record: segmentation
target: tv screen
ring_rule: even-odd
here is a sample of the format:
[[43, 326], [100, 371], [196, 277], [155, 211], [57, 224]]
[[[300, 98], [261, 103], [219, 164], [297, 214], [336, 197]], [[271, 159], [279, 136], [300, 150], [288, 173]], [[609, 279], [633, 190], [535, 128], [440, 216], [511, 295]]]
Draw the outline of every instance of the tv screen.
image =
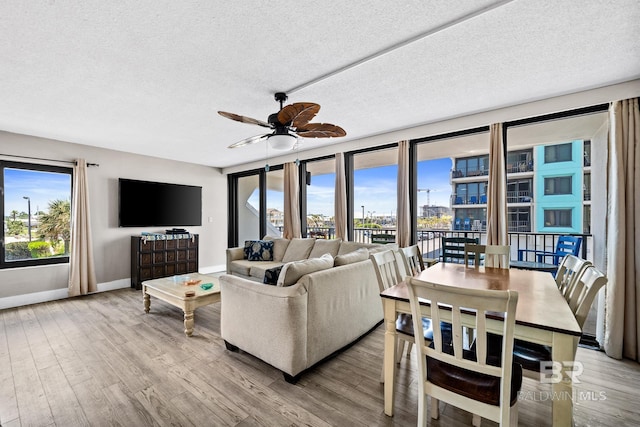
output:
[[202, 208], [202, 201], [201, 197], [202, 187], [135, 180], [119, 178], [119, 227], [173, 226], [201, 226]]

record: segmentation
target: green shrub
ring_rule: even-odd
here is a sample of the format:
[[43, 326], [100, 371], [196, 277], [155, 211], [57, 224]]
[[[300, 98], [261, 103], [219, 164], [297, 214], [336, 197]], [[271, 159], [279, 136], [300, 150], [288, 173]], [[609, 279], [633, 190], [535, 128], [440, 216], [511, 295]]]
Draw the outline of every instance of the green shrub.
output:
[[28, 243], [28, 248], [30, 252], [32, 258], [36, 258], [49, 257], [51, 256], [51, 247], [49, 243], [44, 241], [34, 241]]
[[10, 243], [7, 243], [5, 247], [5, 258], [7, 261], [12, 260], [18, 260], [29, 259], [31, 258], [31, 254], [28, 246], [29, 242], [14, 242]]

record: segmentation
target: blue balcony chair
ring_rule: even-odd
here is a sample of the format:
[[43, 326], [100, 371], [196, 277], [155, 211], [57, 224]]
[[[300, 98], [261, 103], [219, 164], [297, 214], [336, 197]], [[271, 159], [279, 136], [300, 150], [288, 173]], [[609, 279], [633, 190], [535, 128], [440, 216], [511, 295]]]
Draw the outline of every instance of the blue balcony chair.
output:
[[486, 194], [484, 194], [480, 196], [480, 204], [486, 204], [487, 202], [487, 198]]
[[456, 230], [460, 230], [461, 228], [461, 222], [460, 218], [456, 218], [455, 221], [454, 229]]
[[471, 196], [470, 199], [470, 204], [476, 204], [478, 203], [478, 199], [477, 196]]
[[471, 228], [471, 220], [469, 218], [465, 218], [464, 221], [464, 230], [470, 230]]
[[522, 261], [525, 252], [532, 253], [535, 255], [537, 263], [549, 263], [548, 260], [551, 260], [551, 264], [558, 265], [560, 260], [567, 254], [578, 256], [582, 241], [582, 237], [562, 235], [558, 237], [558, 239], [555, 250], [552, 252], [546, 251], [519, 249], [518, 252], [518, 260]]
[[458, 205], [463, 203], [462, 198], [463, 197], [457, 196], [455, 199], [455, 200], [454, 204]]

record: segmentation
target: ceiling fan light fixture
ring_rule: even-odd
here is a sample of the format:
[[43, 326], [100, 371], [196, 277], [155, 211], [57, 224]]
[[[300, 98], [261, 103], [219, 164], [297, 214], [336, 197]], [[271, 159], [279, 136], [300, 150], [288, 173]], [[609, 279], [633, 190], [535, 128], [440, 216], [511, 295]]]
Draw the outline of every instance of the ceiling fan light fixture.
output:
[[276, 150], [284, 151], [293, 149], [297, 140], [296, 136], [286, 133], [276, 133], [268, 137], [268, 142], [273, 149]]

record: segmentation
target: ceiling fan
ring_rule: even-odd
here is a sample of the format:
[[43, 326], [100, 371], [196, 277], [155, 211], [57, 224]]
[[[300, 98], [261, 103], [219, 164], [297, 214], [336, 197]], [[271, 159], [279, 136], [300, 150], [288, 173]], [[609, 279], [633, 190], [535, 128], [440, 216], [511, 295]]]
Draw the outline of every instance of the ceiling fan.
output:
[[280, 111], [269, 116], [267, 122], [236, 114], [222, 111], [217, 112], [222, 116], [235, 121], [251, 124], [273, 129], [272, 133], [250, 137], [232, 144], [227, 148], [234, 148], [256, 143], [262, 141], [268, 141], [272, 148], [278, 150], [289, 150], [295, 147], [297, 137], [308, 138], [328, 138], [345, 136], [346, 132], [341, 127], [327, 123], [309, 123], [320, 110], [320, 105], [314, 103], [302, 102], [283, 106], [284, 101], [288, 98], [286, 94], [278, 91], [275, 95], [275, 100], [280, 103]]

